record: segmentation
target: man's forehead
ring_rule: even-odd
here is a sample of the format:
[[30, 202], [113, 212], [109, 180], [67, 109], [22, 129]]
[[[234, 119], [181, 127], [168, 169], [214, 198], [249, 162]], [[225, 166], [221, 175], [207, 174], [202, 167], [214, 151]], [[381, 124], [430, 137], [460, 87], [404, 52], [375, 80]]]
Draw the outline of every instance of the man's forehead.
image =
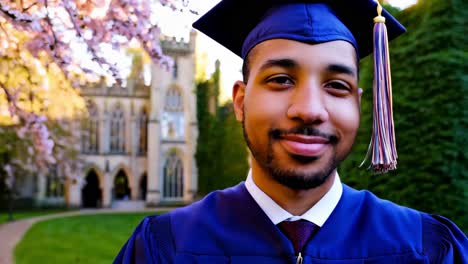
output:
[[[292, 66], [299, 66], [301, 67], [307, 64], [325, 63], [328, 64], [341, 64], [346, 65], [351, 68], [357, 68], [357, 55], [353, 46], [347, 42], [343, 41], [333, 41], [325, 43], [315, 44], [310, 44], [284, 39], [272, 39], [259, 44], [250, 51], [247, 58], [250, 65], [255, 67], [276, 66], [274, 65], [268, 65], [269, 62], [282, 60], [284, 62], [290, 61], [298, 65], [289, 65]], [[289, 66], [285, 64], [282, 66]]]

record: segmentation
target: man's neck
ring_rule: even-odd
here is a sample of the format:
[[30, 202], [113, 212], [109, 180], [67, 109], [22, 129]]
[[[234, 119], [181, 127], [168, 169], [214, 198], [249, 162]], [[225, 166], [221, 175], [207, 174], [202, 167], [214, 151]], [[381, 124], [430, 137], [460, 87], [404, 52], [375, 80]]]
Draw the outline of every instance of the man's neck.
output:
[[263, 169], [253, 162], [252, 167], [252, 177], [256, 185], [273, 200], [284, 209], [293, 215], [302, 215], [313, 206], [329, 191], [333, 184], [336, 172], [335, 169], [321, 186], [308, 190], [294, 190], [276, 181], [269, 175]]

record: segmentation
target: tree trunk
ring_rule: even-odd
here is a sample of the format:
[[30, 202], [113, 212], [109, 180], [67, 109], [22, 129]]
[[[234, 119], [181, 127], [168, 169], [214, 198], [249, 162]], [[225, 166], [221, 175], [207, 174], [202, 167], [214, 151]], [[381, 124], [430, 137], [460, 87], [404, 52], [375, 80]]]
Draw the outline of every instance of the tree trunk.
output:
[[8, 221], [10, 222], [14, 220], [13, 213], [13, 206], [14, 202], [13, 195], [13, 191], [11, 190], [9, 190], [8, 195]]

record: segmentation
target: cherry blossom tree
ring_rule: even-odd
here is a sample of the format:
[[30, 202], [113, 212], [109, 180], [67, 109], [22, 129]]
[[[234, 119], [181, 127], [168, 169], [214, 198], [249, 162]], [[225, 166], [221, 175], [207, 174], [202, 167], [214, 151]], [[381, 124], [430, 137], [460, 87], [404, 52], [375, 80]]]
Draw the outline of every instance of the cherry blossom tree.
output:
[[[61, 120], [69, 120], [68, 109], [72, 116], [82, 103], [72, 88], [104, 76], [109, 80], [119, 83], [123, 80], [122, 71], [119, 67], [118, 57], [109, 55], [112, 51], [118, 52], [132, 41], [137, 41], [154, 63], [167, 68], [171, 67], [172, 60], [163, 53], [159, 41], [160, 30], [154, 23], [154, 6], [160, 4], [167, 6], [175, 10], [185, 10], [188, 0], [32, 0], [0, 0], [0, 124], [2, 120], [2, 113], [8, 112], [10, 118], [2, 123], [13, 126], [18, 139], [30, 143], [25, 145], [24, 158], [9, 157], [1, 169], [6, 175], [7, 185], [11, 187], [14, 182], [13, 178], [15, 167], [33, 164], [34, 168], [43, 169], [59, 160], [65, 164], [68, 158], [66, 148], [70, 143], [54, 137], [50, 127]], [[51, 102], [55, 96], [51, 91], [63, 91], [66, 100]], [[65, 107], [54, 114], [49, 109], [60, 103], [65, 103]], [[69, 98], [78, 98], [71, 103]], [[77, 166], [69, 165], [70, 169]]]

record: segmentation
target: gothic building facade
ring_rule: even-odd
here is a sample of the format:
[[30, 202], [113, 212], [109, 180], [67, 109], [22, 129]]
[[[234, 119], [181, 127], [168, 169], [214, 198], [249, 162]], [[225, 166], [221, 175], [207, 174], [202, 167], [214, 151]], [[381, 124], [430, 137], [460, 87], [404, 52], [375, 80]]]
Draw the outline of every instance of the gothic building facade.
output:
[[191, 32], [189, 42], [164, 39], [161, 43], [164, 53], [174, 58], [174, 66], [171, 72], [156, 65], [151, 66], [151, 85], [145, 85], [143, 79], [129, 79], [125, 87], [116, 86], [111, 87], [101, 84], [94, 87], [83, 87], [81, 93], [87, 101], [89, 117], [81, 124], [80, 157], [84, 162], [84, 168], [78, 176], [82, 181], [68, 183], [63, 192], [59, 183], [51, 187], [54, 183], [53, 177], [44, 177], [38, 191], [39, 200], [49, 201], [62, 195], [69, 206], [90, 207], [119, 207], [152, 206], [171, 203], [190, 203], [197, 191], [197, 170], [194, 156], [198, 132], [196, 114], [195, 75], [195, 32]]

